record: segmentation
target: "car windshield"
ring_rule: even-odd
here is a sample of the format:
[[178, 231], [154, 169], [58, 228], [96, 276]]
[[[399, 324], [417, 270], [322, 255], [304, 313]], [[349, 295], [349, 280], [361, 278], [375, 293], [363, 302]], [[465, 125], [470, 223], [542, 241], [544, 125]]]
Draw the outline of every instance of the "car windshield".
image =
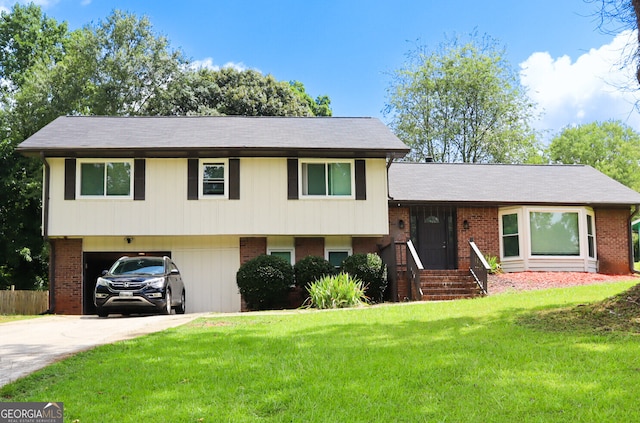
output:
[[113, 275], [149, 274], [153, 275], [164, 274], [164, 262], [162, 258], [139, 258], [137, 259], [130, 259], [118, 261], [112, 268], [109, 273]]

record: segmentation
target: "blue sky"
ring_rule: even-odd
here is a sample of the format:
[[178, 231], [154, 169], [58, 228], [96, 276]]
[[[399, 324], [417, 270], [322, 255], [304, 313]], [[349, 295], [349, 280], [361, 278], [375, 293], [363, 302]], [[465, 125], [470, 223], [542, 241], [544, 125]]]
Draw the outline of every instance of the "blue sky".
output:
[[[535, 123], [536, 128], [555, 134], [564, 127], [598, 120], [619, 119], [640, 131], [640, 116], [633, 109], [633, 103], [640, 98], [628, 73], [618, 70], [628, 40], [633, 41], [634, 34], [605, 34], [598, 30], [597, 5], [583, 0], [544, 0], [530, 1], [496, 0], [434, 0], [352, 1], [346, 0], [200, 1], [38, 0], [46, 14], [60, 21], [67, 21], [72, 30], [103, 19], [115, 8], [149, 17], [156, 32], [165, 36], [190, 59], [212, 67], [229, 65], [256, 69], [279, 80], [300, 80], [313, 97], [325, 94], [331, 97], [334, 116], [373, 116], [388, 121], [382, 112], [386, 102], [386, 90], [390, 83], [389, 72], [402, 67], [406, 53], [418, 44], [434, 48], [448, 36], [476, 31], [493, 37], [506, 47], [507, 57], [543, 114]], [[9, 8], [15, 1], [0, 1], [0, 7]], [[617, 87], [624, 84], [634, 87], [629, 93]]]

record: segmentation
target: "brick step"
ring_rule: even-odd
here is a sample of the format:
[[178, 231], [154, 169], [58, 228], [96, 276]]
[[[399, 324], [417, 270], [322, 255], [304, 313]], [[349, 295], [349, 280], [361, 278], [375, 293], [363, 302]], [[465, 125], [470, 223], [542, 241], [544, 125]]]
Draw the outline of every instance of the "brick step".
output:
[[483, 295], [477, 294], [458, 295], [454, 294], [424, 294], [422, 297], [422, 301], [447, 301], [465, 299], [470, 299], [480, 297]]

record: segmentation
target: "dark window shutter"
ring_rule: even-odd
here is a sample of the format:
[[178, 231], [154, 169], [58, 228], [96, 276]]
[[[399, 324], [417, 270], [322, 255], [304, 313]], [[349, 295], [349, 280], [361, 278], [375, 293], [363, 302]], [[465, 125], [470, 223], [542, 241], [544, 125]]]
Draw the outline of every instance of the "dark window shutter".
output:
[[366, 200], [366, 164], [365, 160], [355, 160], [355, 194], [356, 200]]
[[72, 158], [67, 158], [69, 159], [65, 159], [65, 175], [64, 200], [75, 200], [76, 188], [76, 159]]
[[198, 200], [198, 183], [199, 163], [199, 159], [188, 159], [188, 188], [187, 192], [188, 200]]
[[145, 159], [134, 159], [134, 200], [145, 200], [145, 193], [146, 171], [146, 163]]
[[298, 159], [287, 159], [287, 171], [288, 193], [288, 199], [299, 199], [298, 188]]
[[229, 199], [235, 200], [240, 199], [240, 160], [236, 158], [237, 159], [229, 159], [228, 163], [229, 169]]

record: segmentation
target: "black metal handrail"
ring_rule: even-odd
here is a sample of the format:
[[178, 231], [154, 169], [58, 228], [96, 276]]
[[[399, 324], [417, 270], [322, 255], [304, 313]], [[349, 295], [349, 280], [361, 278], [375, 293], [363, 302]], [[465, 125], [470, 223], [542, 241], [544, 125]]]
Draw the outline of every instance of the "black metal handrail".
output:
[[[409, 278], [410, 286], [409, 293], [412, 301], [416, 299], [421, 300], [423, 295], [422, 288], [421, 290], [420, 276], [421, 272], [424, 268], [419, 257], [411, 240], [407, 240], [407, 273]], [[413, 297], [414, 289], [417, 298]]]
[[470, 250], [470, 271], [479, 287], [486, 296], [488, 293], [488, 274], [490, 269], [489, 265], [472, 238], [469, 240]]
[[389, 290], [390, 290], [389, 295], [392, 301], [397, 302], [398, 300], [398, 271], [397, 273], [398, 266], [396, 254], [396, 242], [392, 241], [391, 243], [379, 249], [379, 254], [383, 262], [387, 268], [387, 278]]

